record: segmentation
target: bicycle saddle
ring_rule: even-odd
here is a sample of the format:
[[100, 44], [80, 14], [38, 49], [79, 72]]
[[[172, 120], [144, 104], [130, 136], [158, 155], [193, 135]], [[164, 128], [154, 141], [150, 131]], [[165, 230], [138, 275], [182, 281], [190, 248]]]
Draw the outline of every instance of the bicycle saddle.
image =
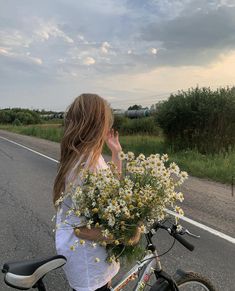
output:
[[5, 275], [4, 280], [6, 284], [10, 286], [18, 289], [25, 290], [32, 288], [37, 282], [40, 279], [49, 272], [64, 265], [68, 259], [61, 255], [57, 255], [52, 257], [41, 259], [28, 260], [13, 262], [9, 262], [4, 264], [2, 271]]

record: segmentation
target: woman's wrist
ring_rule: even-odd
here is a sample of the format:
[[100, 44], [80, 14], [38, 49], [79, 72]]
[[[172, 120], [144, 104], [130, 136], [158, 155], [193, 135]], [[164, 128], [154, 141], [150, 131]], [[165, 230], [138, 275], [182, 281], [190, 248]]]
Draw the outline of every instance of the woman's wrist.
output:
[[122, 151], [122, 147], [120, 146], [121, 147], [116, 147], [116, 148], [111, 150], [112, 153], [118, 153]]
[[120, 150], [114, 150], [110, 151], [112, 152], [112, 157], [117, 158], [115, 159], [119, 159], [119, 154], [122, 150], [122, 148], [118, 149]]

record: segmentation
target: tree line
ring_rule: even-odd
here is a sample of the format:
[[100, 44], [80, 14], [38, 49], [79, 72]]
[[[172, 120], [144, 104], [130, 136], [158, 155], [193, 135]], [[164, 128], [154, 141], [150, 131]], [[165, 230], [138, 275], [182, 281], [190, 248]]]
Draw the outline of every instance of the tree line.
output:
[[[223, 150], [226, 151], [235, 146], [235, 87], [229, 88], [229, 87], [213, 90], [209, 87], [197, 87], [179, 91], [175, 94], [171, 94], [167, 100], [161, 101], [150, 107], [155, 107], [150, 116], [130, 119], [127, 116], [115, 115], [114, 124], [114, 128], [124, 135], [135, 134], [164, 135], [166, 143], [174, 150], [196, 149], [202, 153], [215, 153]], [[42, 117], [50, 112], [17, 108], [10, 108], [0, 110], [0, 123], [18, 125], [37, 124], [42, 122]], [[140, 105], [129, 106], [128, 110], [140, 110], [144, 108]], [[54, 112], [50, 111], [51, 115]]]
[[27, 109], [18, 108], [14, 108], [10, 109], [11, 108], [7, 108], [5, 109], [1, 109], [0, 112], [0, 123], [4, 124], [23, 125], [34, 124], [41, 123], [41, 121], [40, 114], [37, 112], [33, 110]]

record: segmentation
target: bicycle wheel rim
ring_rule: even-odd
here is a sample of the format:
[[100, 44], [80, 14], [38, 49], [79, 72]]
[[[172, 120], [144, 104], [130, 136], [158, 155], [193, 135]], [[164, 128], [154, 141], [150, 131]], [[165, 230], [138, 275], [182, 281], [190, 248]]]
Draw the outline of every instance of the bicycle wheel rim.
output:
[[186, 282], [180, 284], [178, 287], [179, 290], [182, 291], [210, 291], [210, 289], [204, 284], [200, 282], [196, 281], [192, 281], [194, 280]]

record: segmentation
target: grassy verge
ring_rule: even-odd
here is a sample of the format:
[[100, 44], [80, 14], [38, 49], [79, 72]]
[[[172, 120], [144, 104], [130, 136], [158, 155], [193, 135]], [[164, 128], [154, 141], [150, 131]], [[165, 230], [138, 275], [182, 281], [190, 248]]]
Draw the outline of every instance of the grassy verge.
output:
[[[173, 152], [169, 149], [165, 147], [163, 137], [137, 135], [131, 136], [120, 136], [120, 141], [124, 151], [132, 151], [136, 154], [143, 153], [146, 155], [153, 153], [166, 153], [170, 156], [170, 161], [174, 161], [179, 165], [182, 170], [186, 170], [190, 175], [205, 178], [224, 183], [231, 183], [232, 175], [235, 175], [235, 150], [230, 150], [230, 152], [216, 155], [203, 155], [195, 151], [189, 151]], [[34, 136], [58, 142], [60, 142], [62, 134], [62, 128], [60, 124], [53, 124], [48, 125], [44, 124], [39, 125], [21, 126], [12, 126], [0, 125], [0, 129], [4, 129], [18, 133]], [[108, 148], [104, 146], [104, 153], [109, 154]]]
[[45, 124], [56, 124], [57, 125], [62, 124], [63, 120], [64, 119], [55, 118], [54, 119], [50, 119], [46, 120], [47, 119], [42, 119], [42, 123]]
[[41, 124], [37, 125], [18, 126], [6, 125], [0, 125], [0, 129], [2, 129], [21, 134], [38, 137], [41, 138], [57, 142], [59, 142], [62, 136], [62, 128], [60, 124]]
[[[146, 155], [150, 155], [152, 153], [161, 153], [159, 154], [167, 153], [169, 157], [169, 161], [172, 162], [173, 161], [177, 163], [181, 169], [186, 171], [192, 176], [203, 178], [207, 178], [219, 182], [231, 184], [232, 176], [233, 174], [235, 177], [235, 149], [227, 153], [222, 153], [214, 155], [204, 155], [195, 150], [175, 152], [165, 146], [163, 138], [159, 137], [147, 136], [121, 136], [120, 139], [124, 152], [128, 151], [132, 151], [136, 154], [143, 153]], [[108, 149], [104, 148], [105, 152], [108, 153]]]

